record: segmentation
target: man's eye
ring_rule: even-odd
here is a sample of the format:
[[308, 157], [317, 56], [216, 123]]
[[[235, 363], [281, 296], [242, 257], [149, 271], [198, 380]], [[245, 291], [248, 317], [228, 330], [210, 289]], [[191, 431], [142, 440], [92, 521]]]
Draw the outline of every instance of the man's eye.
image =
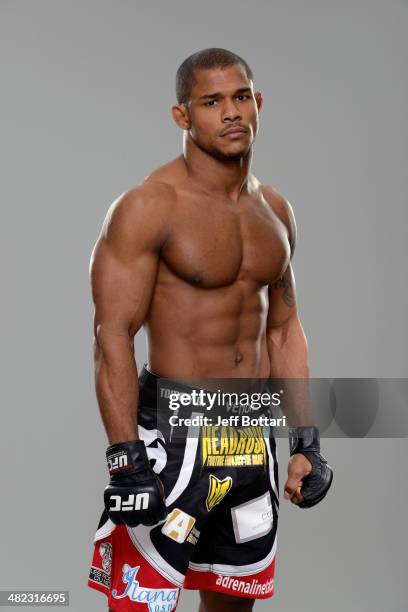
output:
[[241, 101], [242, 101], [249, 98], [249, 96], [248, 95], [240, 94], [242, 95], [238, 95], [237, 98]]
[[216, 102], [215, 100], [211, 100], [209, 101], [204, 105], [209, 106], [214, 106]]

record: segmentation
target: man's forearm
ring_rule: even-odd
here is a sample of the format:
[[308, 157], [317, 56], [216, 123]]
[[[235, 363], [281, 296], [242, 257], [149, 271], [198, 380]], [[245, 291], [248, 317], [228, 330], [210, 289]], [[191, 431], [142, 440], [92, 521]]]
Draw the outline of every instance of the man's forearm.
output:
[[285, 324], [268, 329], [267, 336], [267, 343], [270, 362], [270, 379], [278, 379], [282, 383], [284, 393], [282, 397], [281, 409], [287, 418], [289, 426], [296, 427], [313, 424], [313, 420], [309, 384], [308, 348], [306, 338], [298, 316], [294, 315]]
[[117, 334], [113, 332], [101, 331], [95, 341], [95, 387], [101, 415], [110, 444], [138, 439], [137, 424], [137, 414], [139, 387], [137, 369], [134, 357], [132, 340], [128, 334]]

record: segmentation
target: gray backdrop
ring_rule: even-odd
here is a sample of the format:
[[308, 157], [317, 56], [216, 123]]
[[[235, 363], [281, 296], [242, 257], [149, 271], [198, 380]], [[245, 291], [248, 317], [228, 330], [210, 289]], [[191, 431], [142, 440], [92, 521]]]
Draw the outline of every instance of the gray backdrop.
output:
[[[103, 488], [106, 482], [105, 439], [94, 397], [92, 355], [92, 311], [88, 283], [88, 259], [108, 205], [117, 195], [140, 181], [152, 169], [180, 153], [181, 136], [170, 117], [175, 69], [188, 54], [207, 46], [223, 46], [243, 55], [252, 67], [265, 99], [253, 168], [259, 178], [280, 190], [293, 203], [300, 234], [294, 262], [302, 320], [309, 340], [313, 377], [407, 377], [406, 286], [407, 227], [407, 126], [408, 4], [405, 0], [224, 1], [220, 2], [105, 0], [0, 0], [2, 275], [2, 367], [0, 588], [71, 589], [71, 608], [74, 612], [105, 610], [104, 596], [85, 587], [93, 536], [101, 508]], [[407, 531], [406, 440], [329, 440], [324, 441], [324, 450], [337, 471], [334, 490], [322, 505], [304, 512], [281, 501], [275, 598], [256, 604], [259, 610], [379, 612], [406, 611]], [[281, 486], [285, 477], [288, 443], [279, 439]], [[191, 592], [183, 594], [180, 612], [196, 608], [197, 595]], [[137, 359], [140, 366], [145, 358], [145, 337], [137, 336]]]

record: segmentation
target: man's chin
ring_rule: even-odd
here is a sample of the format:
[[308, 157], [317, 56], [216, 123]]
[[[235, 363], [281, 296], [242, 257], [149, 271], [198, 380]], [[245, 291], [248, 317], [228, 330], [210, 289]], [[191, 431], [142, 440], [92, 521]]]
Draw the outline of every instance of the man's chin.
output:
[[235, 160], [240, 159], [248, 154], [250, 150], [251, 146], [247, 144], [247, 146], [236, 149], [231, 148], [230, 150], [226, 149], [222, 150], [218, 149], [214, 152], [214, 156], [220, 159], [229, 160]]

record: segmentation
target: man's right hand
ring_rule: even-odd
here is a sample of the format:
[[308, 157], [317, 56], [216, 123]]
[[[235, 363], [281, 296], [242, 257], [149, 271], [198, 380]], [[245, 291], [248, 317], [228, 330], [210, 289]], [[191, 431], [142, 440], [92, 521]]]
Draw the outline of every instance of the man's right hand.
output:
[[140, 440], [135, 440], [109, 446], [106, 453], [110, 477], [110, 484], [105, 488], [104, 497], [105, 507], [110, 519], [116, 524], [123, 523], [132, 527], [141, 524], [150, 526], [158, 523], [166, 518], [167, 513], [165, 504], [163, 487], [158, 477], [150, 466], [148, 459], [144, 442]]

